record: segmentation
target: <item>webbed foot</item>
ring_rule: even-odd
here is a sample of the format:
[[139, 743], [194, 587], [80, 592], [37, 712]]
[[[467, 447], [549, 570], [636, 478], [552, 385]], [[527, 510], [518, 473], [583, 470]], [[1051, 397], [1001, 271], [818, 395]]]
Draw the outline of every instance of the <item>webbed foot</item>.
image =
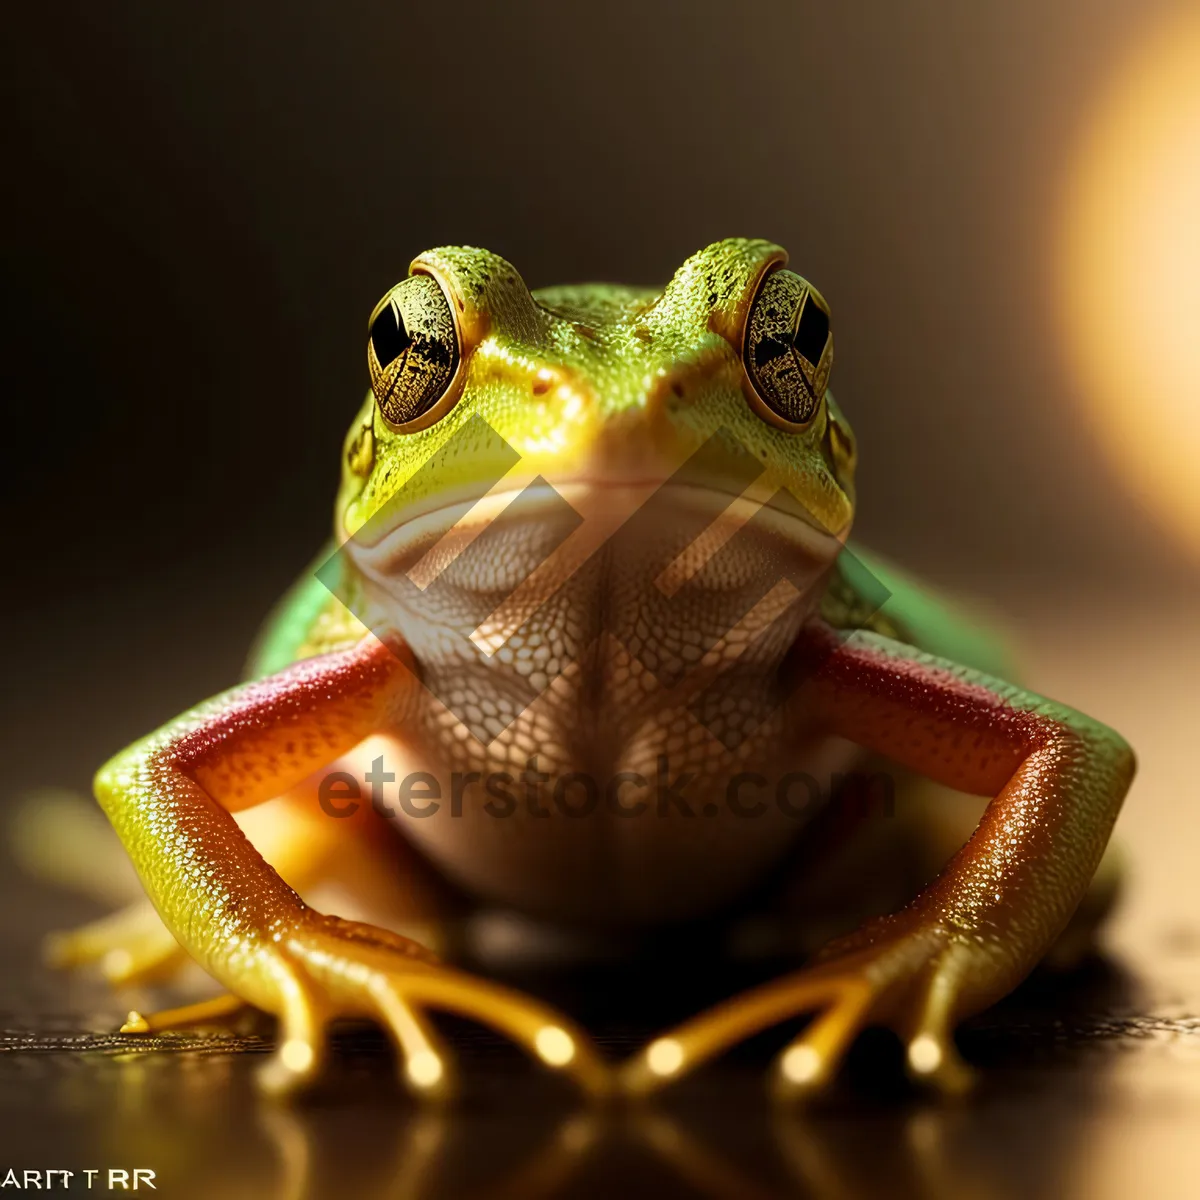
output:
[[646, 1095], [672, 1083], [731, 1046], [788, 1019], [813, 1014], [811, 1024], [779, 1054], [774, 1067], [773, 1091], [780, 1100], [815, 1094], [827, 1086], [854, 1040], [867, 1026], [889, 1026], [905, 1041], [907, 1069], [912, 1079], [952, 1094], [969, 1088], [973, 1073], [959, 1058], [952, 1036], [956, 999], [959, 994], [963, 944], [942, 925], [932, 922], [899, 927], [894, 918], [885, 918], [830, 946], [814, 965], [727, 1000], [656, 1039], [621, 1068], [618, 1079], [627, 1095]]
[[508, 1037], [538, 1061], [569, 1076], [586, 1093], [597, 1097], [610, 1091], [611, 1074], [586, 1033], [566, 1017], [532, 997], [442, 964], [412, 941], [378, 927], [310, 912], [296, 927], [275, 935], [268, 964], [272, 995], [254, 999], [280, 1018], [279, 1048], [261, 1073], [260, 1082], [270, 1092], [288, 1092], [313, 1080], [323, 1055], [325, 1026], [336, 1017], [371, 1017], [383, 1026], [399, 1051], [403, 1081], [417, 1094], [440, 1098], [453, 1090], [452, 1056], [426, 1017], [427, 1010], [447, 1011], [488, 1026]]

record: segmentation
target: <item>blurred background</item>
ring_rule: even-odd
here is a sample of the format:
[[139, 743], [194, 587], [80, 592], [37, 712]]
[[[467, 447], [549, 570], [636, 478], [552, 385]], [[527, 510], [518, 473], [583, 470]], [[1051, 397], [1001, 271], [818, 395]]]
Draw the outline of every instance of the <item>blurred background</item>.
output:
[[1200, 654], [1200, 10], [1188, 0], [800, 3], [415, 4], [64, 3], [8, 12], [0, 84], [4, 88], [3, 489], [7, 545], [5, 799], [46, 782], [81, 788], [107, 754], [235, 678], [255, 625], [328, 531], [342, 436], [365, 391], [365, 318], [419, 250], [449, 241], [485, 245], [511, 260], [530, 286], [595, 279], [659, 284], [696, 248], [734, 233], [775, 239], [830, 301], [838, 346], [831, 386], [860, 437], [860, 538], [953, 589], [981, 598], [1023, 639], [1034, 685], [1119, 726], [1138, 747], [1144, 767], [1122, 823], [1133, 871], [1112, 945], [1149, 978], [1162, 980], [1167, 947], [1200, 942], [1200, 889], [1193, 867], [1200, 811], [1190, 756], [1200, 714], [1193, 668]]

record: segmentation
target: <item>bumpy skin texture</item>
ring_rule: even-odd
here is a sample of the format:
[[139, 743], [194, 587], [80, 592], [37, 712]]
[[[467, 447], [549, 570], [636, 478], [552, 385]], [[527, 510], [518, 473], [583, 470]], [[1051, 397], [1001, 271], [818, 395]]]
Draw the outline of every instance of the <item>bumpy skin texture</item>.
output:
[[[656, 1090], [734, 1041], [793, 1014], [820, 1014], [779, 1060], [778, 1086], [791, 1094], [821, 1086], [864, 1023], [891, 1022], [908, 1041], [912, 1073], [953, 1089], [967, 1079], [949, 1040], [955, 1022], [1010, 990], [1053, 944], [1088, 889], [1134, 769], [1129, 747], [1105, 726], [985, 673], [1001, 669], [986, 639], [887, 566], [858, 555], [891, 595], [880, 611], [838, 560], [853, 514], [854, 438], [827, 389], [801, 405], [797, 388], [826, 385], [833, 345], [807, 332], [810, 360], [781, 361], [804, 305], [825, 303], [798, 275], [762, 293], [796, 306], [752, 319], [764, 277], [786, 261], [771, 243], [730, 238], [692, 256], [661, 293], [599, 284], [528, 292], [511, 266], [488, 252], [453, 246], [423, 254], [413, 266], [442, 289], [398, 287], [381, 305], [419, 327], [411, 364], [396, 322], [371, 343], [372, 394], [347, 438], [335, 529], [338, 596], [307, 573], [272, 618], [251, 660], [252, 681], [196, 708], [119, 755], [98, 774], [96, 790], [165, 926], [233, 995], [281, 1017], [281, 1046], [264, 1077], [269, 1087], [291, 1088], [318, 1069], [325, 1021], [342, 1014], [374, 1016], [392, 1032], [414, 1089], [446, 1090], [450, 1065], [423, 1013], [441, 1006], [494, 1025], [591, 1092]], [[697, 777], [698, 804], [720, 800], [718, 781], [746, 768], [784, 772], [830, 765], [847, 741], [957, 790], [993, 798], [974, 836], [911, 905], [830, 946], [814, 966], [695, 1018], [610, 1074], [581, 1029], [541, 1004], [441, 964], [414, 942], [384, 928], [341, 920], [312, 910], [253, 848], [232, 815], [290, 791], [370, 737], [385, 736], [410, 765], [438, 772], [510, 769], [535, 751], [555, 773], [651, 774], [661, 755]], [[486, 821], [473, 803], [458, 821], [402, 826], [435, 863], [476, 895], [568, 920], [616, 919], [642, 925], [719, 910], [802, 839], [794, 821]], [[505, 483], [515, 492], [540, 476], [570, 498], [583, 525], [669, 497], [671, 503], [638, 541], [613, 539], [552, 567], [543, 599], [511, 623], [509, 680], [452, 632], [457, 623], [495, 629], [497, 607], [543, 558], [538, 549], [564, 511], [535, 502], [480, 555], [442, 553], [427, 520], [449, 512], [439, 537], [467, 510], [481, 540], [496, 532], [471, 504], [490, 487], [488, 428], [515, 452]], [[689, 703], [732, 661], [743, 670], [725, 708], [735, 724], [767, 693], [787, 698], [736, 743], [699, 726]], [[653, 490], [707, 444], [729, 445], [756, 464], [754, 484], [714, 476], [710, 487]], [[772, 330], [764, 369], [789, 401], [781, 414], [747, 377], [746, 328]], [[701, 544], [710, 525], [719, 532], [667, 602], [644, 579]], [[434, 695], [489, 712], [499, 733], [481, 742]], [[757, 602], [766, 614], [761, 638], [737, 628], [711, 639]], [[433, 553], [436, 583], [417, 593], [397, 585]], [[543, 680], [527, 711], [506, 701], [506, 685]], [[647, 661], [692, 664], [664, 682]]]

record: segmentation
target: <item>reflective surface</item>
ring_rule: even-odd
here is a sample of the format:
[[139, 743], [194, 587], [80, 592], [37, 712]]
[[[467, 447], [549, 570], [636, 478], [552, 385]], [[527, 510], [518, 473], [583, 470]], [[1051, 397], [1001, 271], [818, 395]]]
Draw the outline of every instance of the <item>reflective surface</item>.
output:
[[[1142, 755], [1142, 771], [1120, 825], [1130, 861], [1129, 888], [1109, 936], [1110, 955], [1065, 978], [1037, 976], [1001, 1006], [971, 1022], [960, 1037], [963, 1053], [983, 1071], [980, 1089], [958, 1105], [940, 1105], [900, 1083], [899, 1050], [884, 1037], [863, 1040], [835, 1096], [809, 1111], [773, 1111], [762, 1088], [762, 1071], [786, 1034], [752, 1044], [648, 1108], [588, 1113], [560, 1083], [533, 1068], [505, 1043], [471, 1027], [447, 1026], [461, 1054], [467, 1093], [452, 1110], [420, 1110], [394, 1084], [390, 1051], [374, 1031], [350, 1029], [339, 1035], [331, 1078], [321, 1092], [293, 1109], [258, 1100], [251, 1079], [269, 1044], [269, 1028], [210, 1036], [166, 1035], [153, 1044], [111, 1034], [127, 1009], [156, 1001], [142, 991], [113, 995], [96, 981], [55, 977], [36, 965], [39, 934], [92, 916], [90, 905], [3, 872], [5, 974], [0, 986], [0, 1170], [100, 1168], [149, 1168], [162, 1197], [599, 1197], [619, 1194], [675, 1197], [893, 1196], [1192, 1196], [1200, 1158], [1200, 883], [1192, 866], [1200, 825], [1190, 756], [1200, 706], [1183, 685], [1179, 663], [1200, 660], [1200, 628], [1185, 610], [1143, 617], [1139, 606], [1106, 614], [1068, 600], [1047, 608], [1094, 615], [1066, 622], [1029, 613], [1030, 659], [1043, 665], [1035, 685], [1088, 707], [1129, 734]], [[544, 977], [521, 981], [566, 1005], [597, 1031], [606, 1054], [620, 1058], [668, 1022], [746, 980], [698, 969], [693, 973]]]

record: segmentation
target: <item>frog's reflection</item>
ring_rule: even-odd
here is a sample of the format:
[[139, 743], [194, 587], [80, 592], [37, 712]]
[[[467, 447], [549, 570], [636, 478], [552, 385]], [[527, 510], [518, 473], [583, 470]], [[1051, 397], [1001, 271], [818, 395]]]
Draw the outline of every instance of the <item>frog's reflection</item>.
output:
[[[685, 1115], [649, 1107], [567, 1111], [553, 1107], [540, 1088], [516, 1086], [507, 1101], [429, 1110], [389, 1094], [367, 1073], [312, 1104], [288, 1106], [265, 1101], [253, 1092], [247, 1054], [184, 1054], [99, 1061], [91, 1080], [76, 1076], [63, 1100], [95, 1104], [97, 1076], [110, 1084], [98, 1141], [112, 1162], [152, 1167], [164, 1194], [310, 1200], [348, 1196], [392, 1200], [537, 1200], [612, 1196], [711, 1197], [715, 1200], [780, 1200], [797, 1194], [852, 1198], [879, 1194], [959, 1197], [966, 1194], [961, 1171], [950, 1171], [947, 1147], [957, 1141], [969, 1114], [933, 1107], [885, 1110], [864, 1126], [860, 1116], [769, 1110], [750, 1115], [741, 1093]], [[975, 1172], [972, 1197], [985, 1198], [1002, 1191]]]
[[[464, 1172], [462, 1156], [471, 1154], [462, 1117], [449, 1112], [420, 1112], [399, 1119], [393, 1138], [368, 1150], [372, 1168], [354, 1179], [353, 1194], [389, 1200], [432, 1200], [443, 1196], [479, 1200], [552, 1200], [559, 1197], [608, 1197], [616, 1194], [710, 1197], [714, 1200], [778, 1200], [799, 1194], [845, 1200], [878, 1195], [987, 1199], [1005, 1192], [997, 1182], [978, 1175], [968, 1179], [951, 1170], [948, 1146], [962, 1126], [965, 1114], [929, 1108], [910, 1113], [875, 1131], [870, 1148], [863, 1146], [861, 1131], [848, 1137], [799, 1113], [780, 1113], [766, 1123], [766, 1154], [720, 1148], [680, 1119], [657, 1111], [643, 1109], [621, 1113], [576, 1113], [549, 1125], [539, 1142], [500, 1171]], [[313, 1200], [343, 1194], [347, 1184], [341, 1154], [323, 1123], [321, 1111], [265, 1109], [260, 1117], [279, 1157], [278, 1200]]]

